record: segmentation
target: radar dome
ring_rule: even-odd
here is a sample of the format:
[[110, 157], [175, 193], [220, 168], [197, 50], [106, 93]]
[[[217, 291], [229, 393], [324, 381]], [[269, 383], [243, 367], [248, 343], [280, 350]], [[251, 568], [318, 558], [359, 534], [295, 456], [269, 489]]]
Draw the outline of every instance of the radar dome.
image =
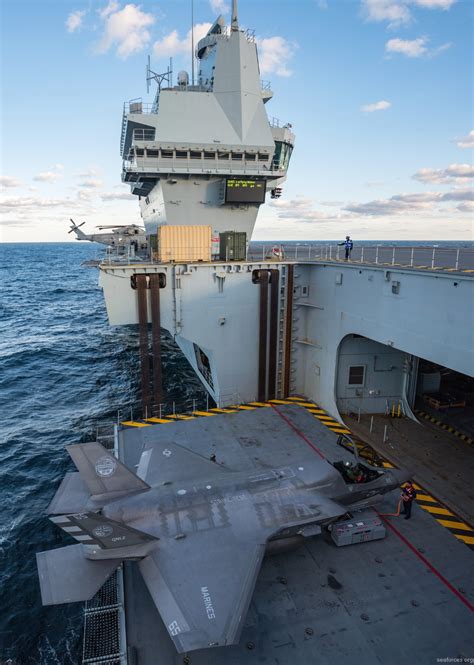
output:
[[187, 86], [189, 83], [189, 76], [187, 72], [183, 70], [179, 72], [177, 76], [178, 85], [183, 86]]

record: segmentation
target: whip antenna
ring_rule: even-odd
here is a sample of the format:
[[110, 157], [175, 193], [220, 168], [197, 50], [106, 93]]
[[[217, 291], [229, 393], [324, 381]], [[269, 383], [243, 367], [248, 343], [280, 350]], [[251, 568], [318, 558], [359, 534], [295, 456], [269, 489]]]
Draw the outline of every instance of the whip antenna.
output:
[[191, 0], [191, 48], [192, 54], [191, 52], [192, 66], [192, 77], [191, 75], [192, 82], [192, 86], [194, 86], [194, 2], [195, 1]]

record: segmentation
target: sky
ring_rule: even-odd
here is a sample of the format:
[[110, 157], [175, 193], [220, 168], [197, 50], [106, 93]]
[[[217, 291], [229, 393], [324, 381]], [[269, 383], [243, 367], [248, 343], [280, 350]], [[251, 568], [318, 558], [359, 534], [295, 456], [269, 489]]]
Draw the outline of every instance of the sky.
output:
[[[473, 52], [474, 2], [459, 0], [239, 0], [240, 27], [255, 29], [262, 78], [271, 81], [274, 97], [266, 106], [268, 115], [292, 124], [296, 142], [281, 200], [269, 200], [260, 210], [253, 238], [260, 240], [331, 240], [350, 234], [355, 240], [472, 240], [474, 235], [473, 168], [474, 129], [473, 110]], [[148, 54], [154, 71], [165, 71], [171, 55], [175, 72], [190, 68], [191, 0], [144, 0], [138, 3], [116, 0], [2, 0], [1, 140], [0, 157], [0, 242], [68, 241], [69, 218], [86, 223], [82, 230], [93, 232], [98, 225], [140, 223], [138, 203], [121, 180], [120, 133], [123, 102], [137, 97], [152, 101], [154, 91], [146, 92], [145, 69]], [[220, 12], [229, 21], [230, 0], [194, 0], [195, 39], [203, 35]]]

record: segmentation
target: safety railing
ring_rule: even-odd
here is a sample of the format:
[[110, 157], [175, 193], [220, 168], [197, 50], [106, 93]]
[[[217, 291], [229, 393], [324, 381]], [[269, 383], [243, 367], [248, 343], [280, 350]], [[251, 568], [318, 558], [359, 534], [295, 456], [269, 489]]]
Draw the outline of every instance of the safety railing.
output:
[[[284, 259], [300, 261], [328, 261], [378, 265], [387, 267], [392, 266], [406, 268], [450, 270], [474, 270], [474, 248], [423, 246], [355, 245], [347, 259], [345, 257], [345, 250], [344, 246], [328, 244], [294, 243], [277, 245], [282, 250]], [[249, 259], [264, 259], [270, 256], [274, 245], [268, 244], [262, 245], [255, 243], [249, 253]]]

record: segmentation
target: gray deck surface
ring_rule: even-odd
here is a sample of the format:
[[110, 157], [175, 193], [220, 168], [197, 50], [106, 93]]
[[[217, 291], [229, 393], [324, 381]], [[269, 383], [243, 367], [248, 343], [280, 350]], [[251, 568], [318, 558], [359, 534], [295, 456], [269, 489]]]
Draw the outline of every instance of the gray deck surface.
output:
[[[369, 431], [370, 421], [368, 416], [363, 416], [359, 424], [355, 418], [347, 416], [345, 420], [351, 430], [388, 459], [400, 467], [410, 459], [410, 469], [415, 480], [441, 500], [452, 510], [469, 523], [474, 526], [474, 447], [448, 432], [420, 418], [420, 423], [404, 418], [388, 419], [384, 416], [376, 415], [374, 419], [373, 433]], [[388, 441], [383, 442], [384, 426], [387, 426]]]
[[[260, 663], [267, 665], [304, 665], [345, 663], [397, 665], [401, 663], [433, 664], [439, 658], [474, 657], [474, 614], [448, 586], [389, 528], [387, 539], [343, 548], [336, 548], [327, 535], [309, 539], [308, 544], [290, 553], [267, 557], [264, 561], [239, 645], [189, 653], [189, 665], [236, 665]], [[317, 453], [271, 408], [261, 409], [124, 431], [120, 432], [120, 456], [131, 469], [137, 464], [144, 442], [157, 438], [168, 443], [181, 443], [207, 456], [215, 450], [218, 460], [233, 468], [276, 466]], [[414, 506], [412, 521], [391, 517], [395, 527], [463, 597], [474, 604], [474, 563], [471, 551], [426, 513]], [[125, 584], [128, 643], [138, 665], [183, 665], [183, 656], [177, 654], [135, 564], [125, 565]], [[277, 408], [332, 461], [347, 456], [336, 444], [337, 437], [301, 407], [289, 405]], [[383, 512], [393, 512], [399, 495], [392, 493], [379, 508]]]

